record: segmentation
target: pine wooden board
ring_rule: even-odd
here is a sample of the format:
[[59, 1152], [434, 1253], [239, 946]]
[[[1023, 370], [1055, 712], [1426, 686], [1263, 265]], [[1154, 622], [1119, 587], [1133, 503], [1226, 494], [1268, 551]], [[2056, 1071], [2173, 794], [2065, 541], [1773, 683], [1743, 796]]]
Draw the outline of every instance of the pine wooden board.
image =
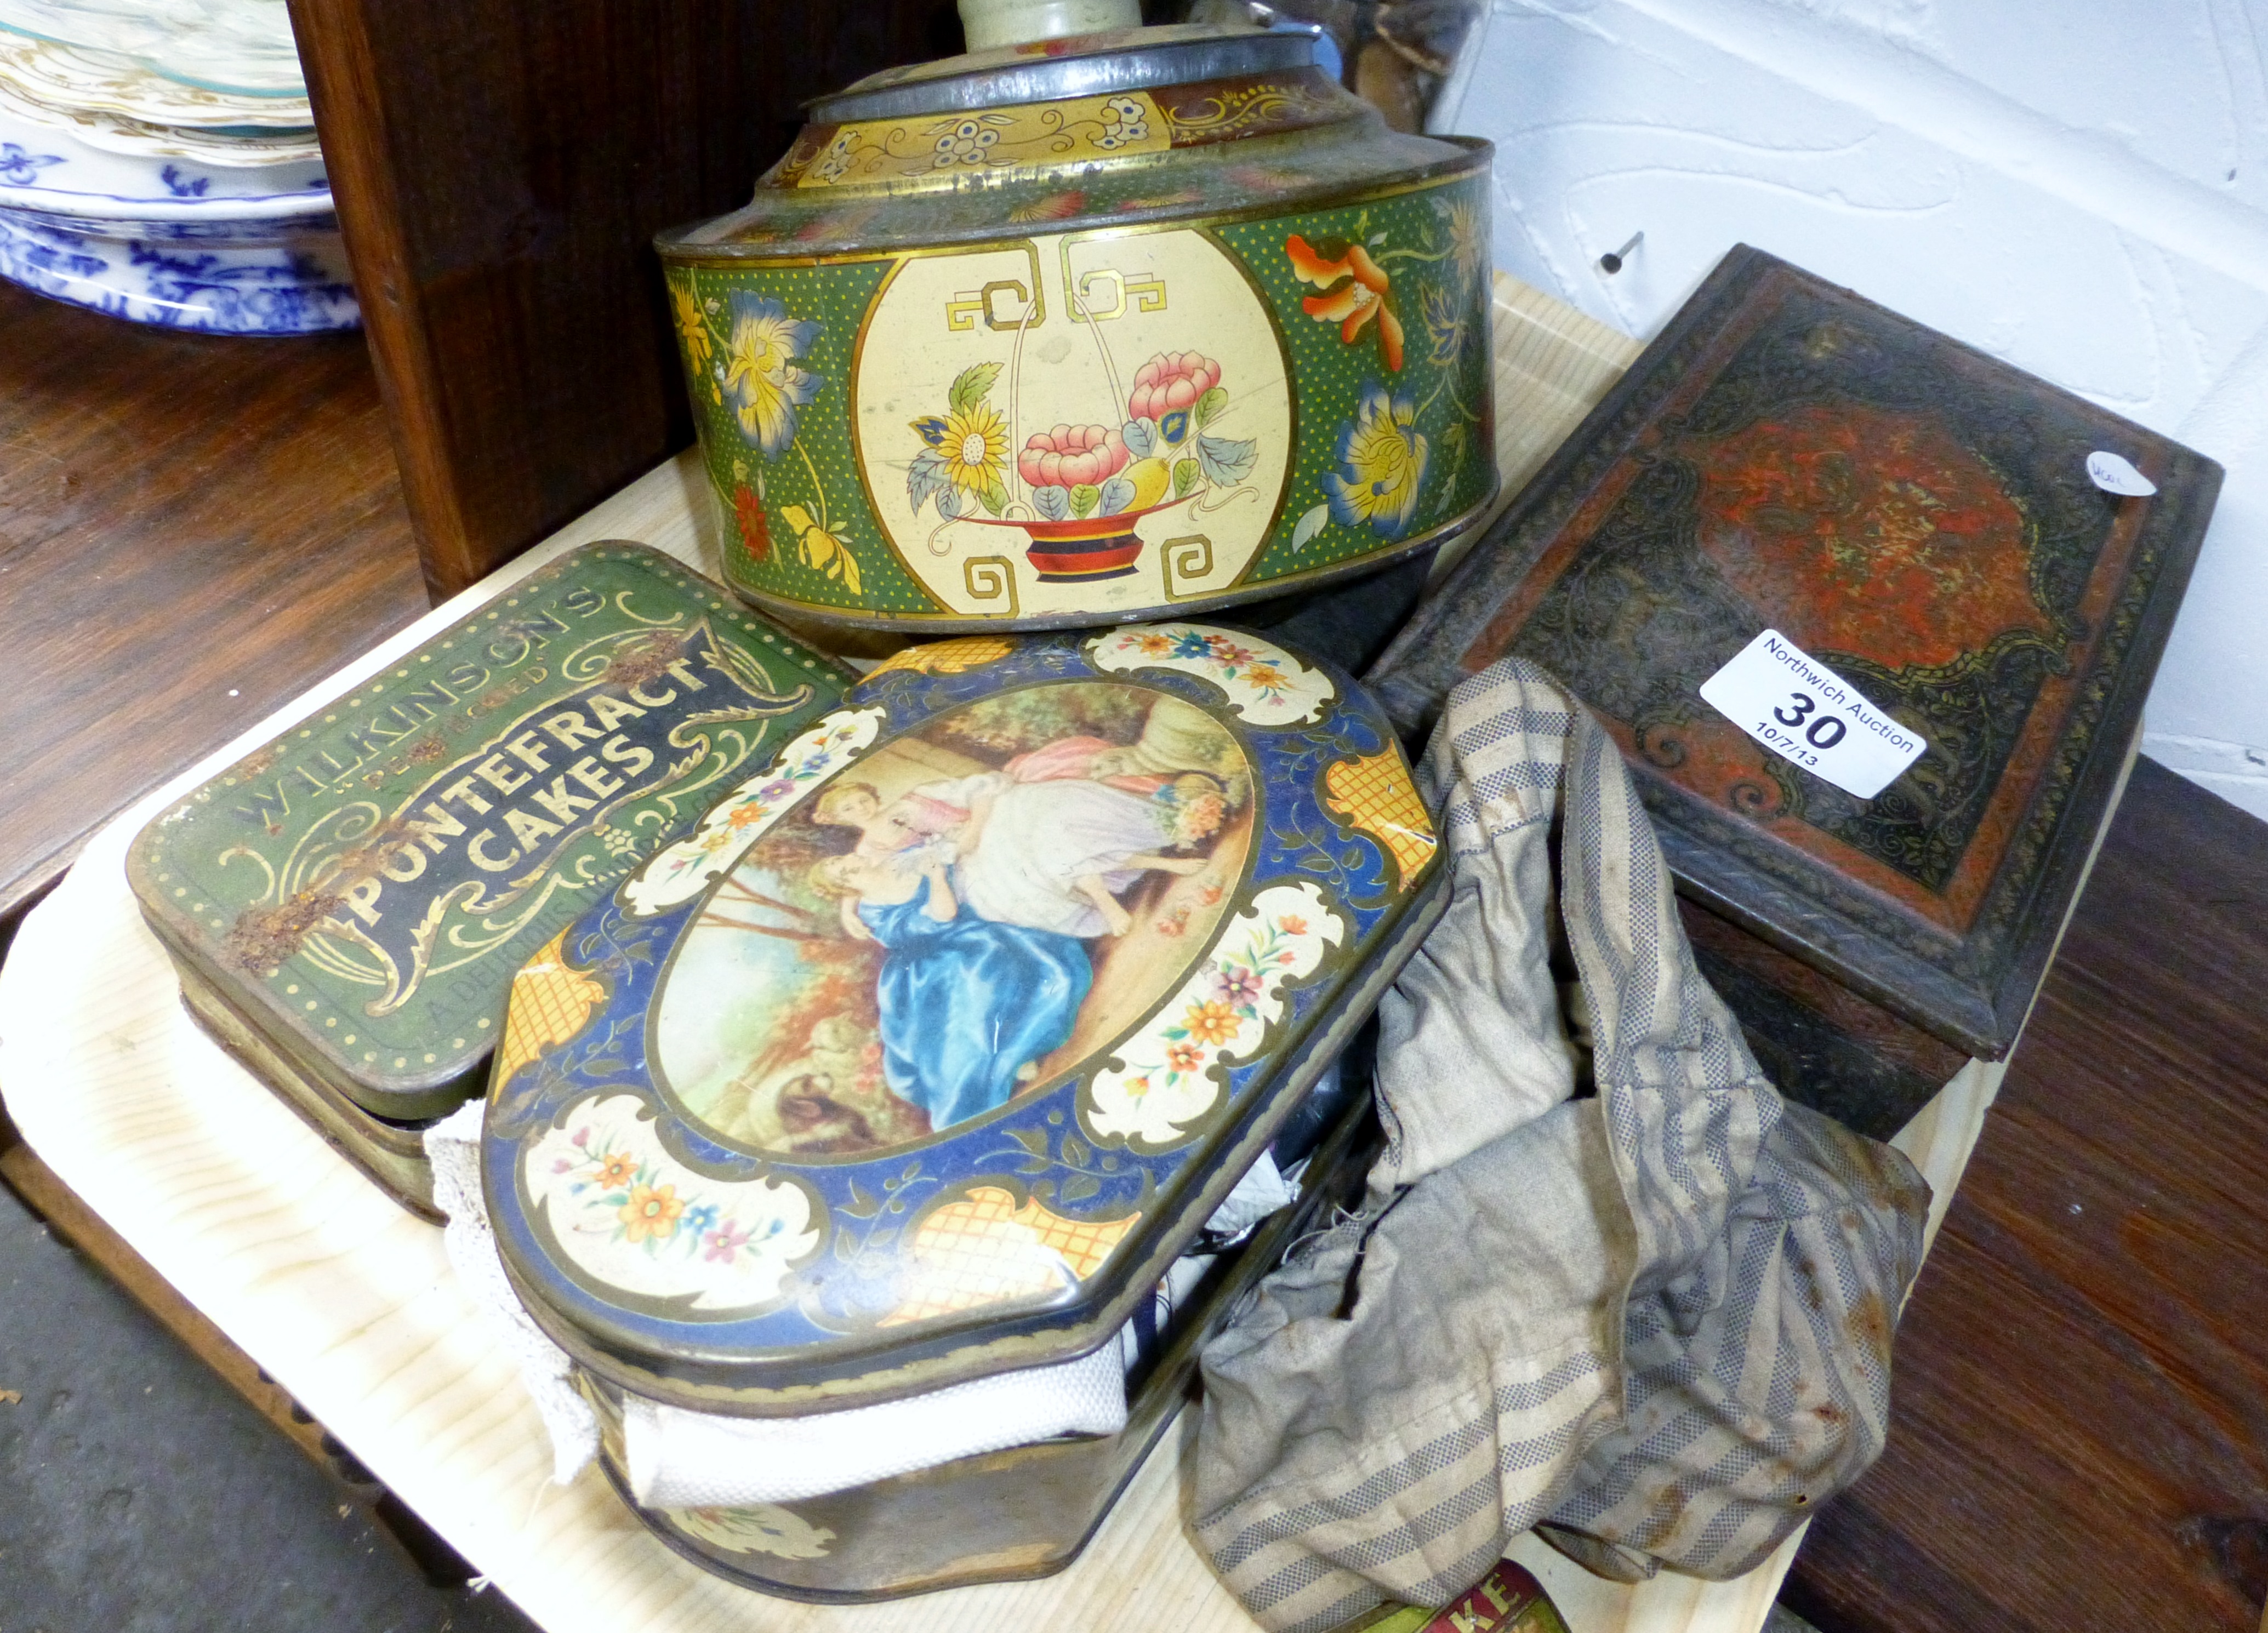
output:
[[[1233, 1633], [1252, 1625], [1211, 1575], [1182, 1530], [1178, 1434], [1161, 1444], [1078, 1563], [1046, 1581], [961, 1590], [890, 1605], [827, 1608], [771, 1600], [725, 1584], [681, 1560], [649, 1535], [593, 1471], [566, 1489], [549, 1484], [549, 1454], [539, 1419], [446, 1264], [439, 1233], [389, 1202], [188, 1020], [166, 956], [142, 924], [122, 871], [130, 837], [173, 798], [367, 680], [464, 613], [576, 543], [608, 536], [638, 539], [716, 575], [717, 541], [698, 466], [687, 454], [657, 470], [171, 783], [99, 833], [55, 894], [27, 917], [0, 976], [0, 1092], [27, 1144], [134, 1249], [301, 1401], [423, 1517], [546, 1629], [696, 1633], [725, 1629], [849, 1633], [1066, 1627], [1100, 1633]], [[1667, 1577], [1633, 1589], [1596, 1581], [1527, 1537], [1513, 1552], [1542, 1577], [1579, 1633], [1754, 1633], [1768, 1611], [1796, 1543], [1740, 1581], [1718, 1585]], [[1498, 302], [1525, 305], [1500, 384], [1499, 416], [1522, 420], [1512, 452], [1557, 440], [1619, 370], [1571, 313], [1557, 320], [1566, 345], [1553, 349], [1554, 312], [1533, 291], [1500, 280]], [[1948, 1196], [1999, 1076], [1981, 1066], [1962, 1075], [1899, 1140]]]

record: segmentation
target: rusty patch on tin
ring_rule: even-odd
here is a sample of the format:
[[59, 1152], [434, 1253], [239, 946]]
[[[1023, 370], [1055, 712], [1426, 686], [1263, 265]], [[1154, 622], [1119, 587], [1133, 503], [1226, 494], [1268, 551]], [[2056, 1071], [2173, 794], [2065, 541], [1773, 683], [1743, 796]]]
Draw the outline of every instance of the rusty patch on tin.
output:
[[228, 955], [241, 967], [261, 973], [271, 973], [299, 952], [306, 938], [343, 902], [341, 894], [308, 890], [276, 907], [254, 906], [241, 912], [225, 939]]
[[1846, 1320], [1846, 1329], [1853, 1340], [1871, 1353], [1882, 1354], [1889, 1350], [1892, 1325], [1887, 1305], [1879, 1292], [1868, 1291], [1857, 1299]]
[[674, 643], [666, 637], [650, 637], [639, 643], [623, 647], [608, 664], [601, 677], [602, 682], [627, 688], [640, 686], [663, 676], [677, 655]]

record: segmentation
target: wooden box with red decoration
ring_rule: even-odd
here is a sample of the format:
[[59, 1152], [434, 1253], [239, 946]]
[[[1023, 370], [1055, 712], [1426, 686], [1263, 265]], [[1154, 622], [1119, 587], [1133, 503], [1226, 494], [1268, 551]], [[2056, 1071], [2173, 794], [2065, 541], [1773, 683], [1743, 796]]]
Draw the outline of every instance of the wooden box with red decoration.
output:
[[1756, 249], [1730, 254], [1397, 638], [1369, 677], [1401, 729], [1426, 729], [1453, 685], [1504, 657], [1529, 660], [1557, 676], [1600, 717], [1627, 754], [1660, 834], [1700, 967], [1738, 1011], [1764, 1065], [1786, 1091], [1873, 1135], [1893, 1133], [1970, 1058], [2000, 1059], [2014, 1045], [2130, 763], [2145, 699], [2218, 495], [2220, 467], [2195, 452]]

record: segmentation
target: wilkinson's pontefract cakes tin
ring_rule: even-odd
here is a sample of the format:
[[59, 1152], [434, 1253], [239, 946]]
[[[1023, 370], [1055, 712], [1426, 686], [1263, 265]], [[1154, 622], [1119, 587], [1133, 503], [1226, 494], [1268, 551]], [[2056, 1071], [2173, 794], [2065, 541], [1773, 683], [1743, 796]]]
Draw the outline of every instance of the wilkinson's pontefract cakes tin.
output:
[[177, 963], [191, 1011], [335, 1144], [407, 1205], [432, 1217], [419, 1129], [481, 1091], [505, 987], [529, 953], [745, 774], [836, 704], [851, 676], [737, 605], [718, 585], [646, 546], [609, 541], [568, 553], [323, 712], [230, 769], [149, 824], [131, 848], [128, 875], [149, 923]]
[[1496, 491], [1490, 367], [1488, 143], [1400, 134], [1313, 64], [1314, 40], [1299, 33], [1183, 25], [1043, 40], [884, 73], [811, 105], [811, 122], [740, 211], [659, 239], [706, 470], [725, 519], [726, 577], [738, 591], [783, 614], [907, 631], [1042, 628], [1177, 614], [1298, 591], [1426, 548], [1479, 516]]
[[1446, 901], [1433, 830], [1384, 714], [1336, 669], [1233, 630], [1167, 622], [1046, 637], [971, 637], [902, 651], [530, 960], [514, 982], [488, 1103], [482, 1179], [504, 1263], [533, 1317], [593, 1374], [622, 1389], [692, 1410], [774, 1417], [863, 1405], [1094, 1350], [1125, 1322], [1351, 1035]]

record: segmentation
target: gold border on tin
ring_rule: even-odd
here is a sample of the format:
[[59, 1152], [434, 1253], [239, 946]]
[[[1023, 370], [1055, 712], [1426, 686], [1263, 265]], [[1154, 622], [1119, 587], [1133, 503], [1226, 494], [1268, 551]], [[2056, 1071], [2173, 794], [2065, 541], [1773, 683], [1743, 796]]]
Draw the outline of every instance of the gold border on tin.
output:
[[[1248, 208], [1125, 224], [1123, 230], [1169, 226], [1199, 229], [1348, 207], [1451, 184], [1487, 173], [1493, 144], [1477, 137], [1433, 138], [1467, 150], [1459, 158], [1341, 192], [1295, 194]], [[767, 254], [770, 245], [751, 244], [733, 254], [718, 245], [694, 244], [681, 239], [656, 244], [666, 267], [688, 266], [721, 269], [752, 262], [767, 266], [802, 268], [872, 261], [1003, 246], [1022, 240], [1024, 234], [1014, 238], [969, 239], [939, 245], [873, 247], [803, 255]]]

